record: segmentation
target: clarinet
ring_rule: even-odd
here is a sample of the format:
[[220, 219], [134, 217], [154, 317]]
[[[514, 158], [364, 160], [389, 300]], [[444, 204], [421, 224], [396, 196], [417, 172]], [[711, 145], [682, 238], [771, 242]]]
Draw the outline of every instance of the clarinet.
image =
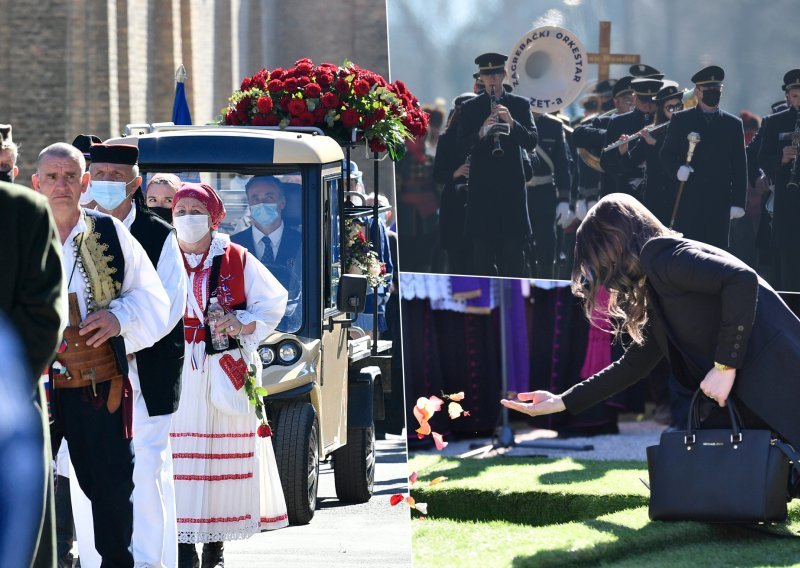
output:
[[[790, 178], [786, 188], [792, 190], [796, 190], [800, 187], [798, 183], [798, 159], [796, 155], [792, 163]], [[797, 117], [794, 130], [791, 135], [791, 144], [796, 150], [800, 151], [800, 109], [796, 111]]]
[[[499, 133], [495, 133], [493, 137], [494, 142], [494, 146], [492, 150], [492, 156], [497, 157], [501, 157], [504, 155], [504, 151], [501, 146]], [[490, 96], [491, 112], [492, 115], [496, 115], [497, 99], [494, 86], [492, 84]]]

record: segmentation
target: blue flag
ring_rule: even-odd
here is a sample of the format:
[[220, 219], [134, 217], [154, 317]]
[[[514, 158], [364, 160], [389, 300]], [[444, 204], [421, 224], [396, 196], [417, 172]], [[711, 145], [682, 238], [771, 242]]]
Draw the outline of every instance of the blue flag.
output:
[[176, 89], [172, 115], [172, 122], [176, 125], [191, 125], [192, 121], [190, 111], [186, 97], [185, 90], [185, 83], [179, 80], [176, 84]]

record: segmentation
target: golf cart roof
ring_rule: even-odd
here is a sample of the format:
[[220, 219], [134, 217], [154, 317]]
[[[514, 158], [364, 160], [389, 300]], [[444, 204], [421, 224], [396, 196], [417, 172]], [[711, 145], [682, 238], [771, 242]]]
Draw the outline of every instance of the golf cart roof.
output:
[[340, 145], [317, 129], [280, 130], [272, 127], [198, 126], [166, 126], [153, 128], [131, 129], [132, 135], [109, 139], [106, 144], [124, 144], [139, 145], [139, 165], [146, 170], [153, 166], [174, 164], [204, 166], [208, 165], [231, 166], [255, 166], [289, 164], [324, 164], [343, 161], [344, 156]]

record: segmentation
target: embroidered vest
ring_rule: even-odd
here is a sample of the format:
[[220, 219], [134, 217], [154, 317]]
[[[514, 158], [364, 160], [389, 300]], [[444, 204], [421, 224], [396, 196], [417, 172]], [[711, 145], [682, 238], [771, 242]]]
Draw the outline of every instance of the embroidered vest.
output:
[[[209, 297], [215, 297], [226, 312], [242, 309], [246, 307], [244, 272], [247, 250], [243, 247], [232, 242], [227, 245], [224, 254], [213, 257], [208, 283]], [[217, 350], [213, 348], [210, 331], [207, 321], [208, 302], [202, 307], [204, 312], [204, 320], [202, 328], [197, 318], [185, 317], [186, 341], [204, 341], [206, 345], [206, 353], [210, 354], [239, 349], [240, 343], [234, 338], [229, 338], [229, 345], [227, 350]], [[202, 286], [202, 278], [195, 278], [195, 288]], [[188, 292], [199, 296], [194, 289]]]
[[[150, 417], [174, 413], [178, 409], [181, 387], [181, 378], [184, 355], [184, 324], [182, 318], [169, 333], [152, 346], [136, 353], [137, 366], [141, 391]], [[174, 229], [164, 221], [139, 204], [137, 199], [134, 204], [137, 208], [136, 217], [130, 229], [131, 233], [143, 247], [154, 267], [157, 267], [165, 243], [168, 238], [174, 238], [171, 234]]]

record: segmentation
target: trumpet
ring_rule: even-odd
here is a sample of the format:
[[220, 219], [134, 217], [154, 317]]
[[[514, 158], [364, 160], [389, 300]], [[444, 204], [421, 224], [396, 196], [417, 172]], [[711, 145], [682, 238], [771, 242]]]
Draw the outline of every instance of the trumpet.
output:
[[[626, 139], [621, 139], [603, 148], [602, 153], [619, 147], [623, 145], [631, 142], [641, 137], [641, 131], [631, 135]], [[657, 125], [651, 125], [645, 126], [644, 130], [650, 133], [654, 132], [664, 127], [669, 125], [669, 120]]]

